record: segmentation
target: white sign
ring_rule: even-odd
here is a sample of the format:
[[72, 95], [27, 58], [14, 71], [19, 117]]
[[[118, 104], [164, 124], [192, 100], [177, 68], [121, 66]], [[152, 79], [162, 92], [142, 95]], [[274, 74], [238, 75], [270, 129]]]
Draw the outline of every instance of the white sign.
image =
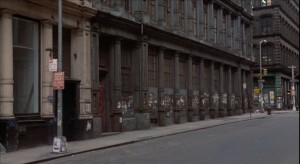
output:
[[246, 89], [247, 88], [246, 83], [243, 83], [243, 89]]
[[50, 59], [49, 62], [49, 71], [53, 72], [57, 72], [57, 59]]

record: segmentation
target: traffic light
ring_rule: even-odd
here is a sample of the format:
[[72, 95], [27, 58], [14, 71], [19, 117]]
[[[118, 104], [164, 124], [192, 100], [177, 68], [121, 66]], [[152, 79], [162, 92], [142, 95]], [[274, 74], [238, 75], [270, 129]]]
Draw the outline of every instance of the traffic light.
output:
[[267, 69], [265, 68], [263, 68], [263, 75], [266, 76], [267, 74]]

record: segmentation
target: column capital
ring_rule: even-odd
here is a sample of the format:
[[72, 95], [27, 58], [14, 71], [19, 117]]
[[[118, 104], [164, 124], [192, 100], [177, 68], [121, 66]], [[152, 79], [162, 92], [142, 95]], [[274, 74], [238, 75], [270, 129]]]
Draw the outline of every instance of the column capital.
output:
[[0, 9], [0, 14], [2, 15], [6, 14], [11, 15], [15, 13], [16, 13], [16, 11], [11, 9], [3, 8], [5, 9]]
[[45, 19], [40, 21], [42, 22], [40, 23], [44, 24], [55, 25], [56, 23], [57, 22], [53, 19]]
[[182, 53], [179, 51], [175, 51], [174, 56], [176, 57], [180, 57], [178, 56]]

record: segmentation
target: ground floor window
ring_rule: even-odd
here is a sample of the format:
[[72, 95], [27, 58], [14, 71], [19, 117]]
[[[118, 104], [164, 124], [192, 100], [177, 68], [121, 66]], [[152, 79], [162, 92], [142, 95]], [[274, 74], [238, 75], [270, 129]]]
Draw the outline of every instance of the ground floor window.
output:
[[38, 38], [39, 30], [38, 22], [21, 18], [15, 17], [13, 19], [13, 64], [14, 88], [14, 114], [38, 113], [39, 101], [39, 89], [40, 91], [39, 82], [39, 42]]

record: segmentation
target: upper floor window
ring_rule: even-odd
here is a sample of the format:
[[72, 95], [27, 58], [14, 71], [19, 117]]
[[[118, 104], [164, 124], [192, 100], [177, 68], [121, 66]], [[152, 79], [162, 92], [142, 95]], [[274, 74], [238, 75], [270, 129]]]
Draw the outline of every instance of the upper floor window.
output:
[[261, 0], [261, 4], [260, 2], [261, 7], [267, 6], [271, 6], [272, 4], [272, 0]]
[[124, 3], [125, 11], [130, 12], [131, 12], [131, 0], [125, 0], [125, 5]]
[[184, 2], [185, 4], [184, 0], [181, 0], [180, 3], [179, 9], [180, 9], [179, 19], [179, 23], [180, 25], [181, 31], [185, 31], [185, 21], [184, 23], [185, 15], [185, 6]]
[[266, 45], [262, 47], [262, 64], [266, 65], [271, 64], [272, 64], [273, 56], [273, 46], [271, 45]]
[[131, 45], [127, 44], [122, 44], [121, 65], [121, 73], [122, 87], [122, 91], [132, 91], [132, 57], [132, 49]]
[[182, 89], [186, 89], [186, 83], [187, 79], [185, 78], [187, 78], [186, 74], [187, 76], [187, 66], [186, 59], [184, 59], [182, 58], [179, 62], [179, 87]]
[[264, 35], [272, 33], [273, 20], [272, 17], [264, 17], [262, 18], [261, 19], [261, 34]]
[[150, 87], [157, 87], [158, 65], [158, 60], [155, 49], [154, 48], [150, 48], [149, 50], [148, 57], [148, 82]]
[[151, 20], [155, 21], [156, 20], [155, 9], [155, 1], [153, 0], [149, 0], [147, 5], [147, 9]]
[[164, 18], [166, 22], [167, 25], [171, 25], [171, 13], [170, 10], [171, 12], [170, 7], [170, 0], [164, 0]]
[[164, 84], [165, 88], [173, 88], [174, 86], [174, 66], [173, 62], [174, 64], [173, 56], [171, 54], [167, 54], [167, 52], [164, 58]]
[[207, 4], [204, 4], [203, 8], [204, 10], [204, 38], [207, 39], [208, 37], [207, 38], [208, 34], [208, 16], [207, 12], [208, 14]]

